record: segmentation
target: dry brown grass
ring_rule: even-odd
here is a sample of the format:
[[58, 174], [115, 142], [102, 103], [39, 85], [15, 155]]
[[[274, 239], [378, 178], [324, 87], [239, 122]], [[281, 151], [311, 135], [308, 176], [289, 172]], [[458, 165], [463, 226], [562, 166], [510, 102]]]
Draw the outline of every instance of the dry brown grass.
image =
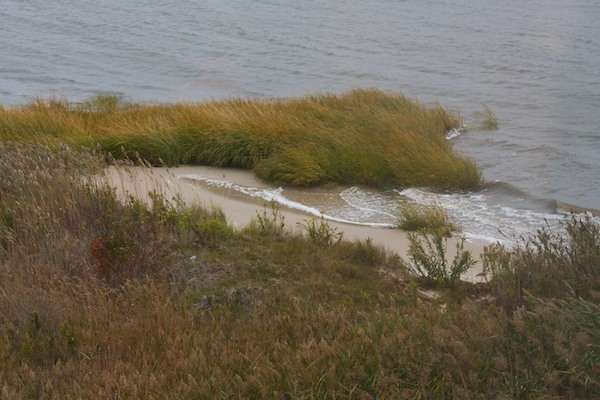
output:
[[[118, 203], [113, 192], [87, 178], [103, 164], [97, 157], [70, 150], [0, 143], [0, 360], [0, 397], [8, 399], [133, 398], [466, 398], [594, 398], [600, 395], [598, 276], [598, 229], [585, 222], [573, 226], [568, 253], [554, 252], [561, 247], [514, 256], [492, 255], [498, 278], [478, 291], [492, 294], [504, 286], [504, 278], [533, 253], [539, 266], [536, 272], [578, 282], [573, 291], [540, 292], [524, 279], [517, 306], [506, 310], [500, 297], [485, 300], [472, 285], [443, 291], [438, 299], [423, 298], [417, 281], [410, 278], [398, 258], [366, 242], [338, 242], [330, 246], [282, 231], [278, 219], [266, 213], [248, 229], [233, 231], [218, 212], [182, 207], [157, 195], [149, 206], [133, 200]], [[558, 260], [570, 266], [566, 276], [553, 267]], [[93, 251], [94, 243], [108, 252]]]

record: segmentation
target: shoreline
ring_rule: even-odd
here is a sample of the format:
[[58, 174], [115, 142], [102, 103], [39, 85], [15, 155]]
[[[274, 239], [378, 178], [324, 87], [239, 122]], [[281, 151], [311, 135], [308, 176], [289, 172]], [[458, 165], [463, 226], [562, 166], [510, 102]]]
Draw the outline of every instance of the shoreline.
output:
[[[268, 204], [265, 200], [224, 188], [202, 185], [186, 177], [186, 175], [200, 175], [209, 179], [225, 180], [242, 186], [268, 189], [272, 187], [261, 181], [250, 171], [237, 169], [201, 166], [184, 166], [168, 168], [152, 167], [110, 166], [105, 171], [105, 181], [116, 190], [118, 195], [124, 199], [130, 195], [149, 202], [148, 193], [153, 191], [160, 193], [170, 200], [177, 196], [187, 205], [198, 205], [209, 208], [216, 207], [222, 210], [230, 224], [239, 230], [249, 224]], [[401, 230], [340, 222], [333, 220], [327, 220], [328, 224], [338, 232], [343, 232], [343, 240], [362, 241], [370, 238], [374, 244], [397, 254], [405, 260], [408, 260], [407, 252], [409, 247], [408, 232]], [[462, 276], [463, 280], [473, 282], [482, 281], [482, 267], [480, 259], [487, 242], [467, 238], [464, 243], [465, 250], [470, 250], [477, 264]], [[311, 214], [277, 204], [277, 210], [284, 218], [286, 229], [293, 233], [300, 233], [298, 224], [317, 217]], [[450, 260], [454, 256], [456, 243], [460, 236], [454, 236], [447, 241], [447, 255]]]

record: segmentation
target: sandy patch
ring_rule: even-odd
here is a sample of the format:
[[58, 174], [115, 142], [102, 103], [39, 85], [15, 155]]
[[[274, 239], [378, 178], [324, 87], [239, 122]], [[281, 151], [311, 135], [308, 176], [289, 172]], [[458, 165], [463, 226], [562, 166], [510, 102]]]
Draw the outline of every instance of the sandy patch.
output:
[[[185, 166], [173, 168], [152, 168], [113, 166], [106, 169], [106, 178], [109, 184], [115, 188], [120, 196], [132, 195], [141, 199], [147, 200], [149, 191], [161, 192], [168, 200], [177, 195], [187, 204], [199, 204], [206, 207], [220, 207], [232, 225], [239, 228], [247, 225], [266, 205], [265, 200], [226, 188], [205, 184], [186, 177], [190, 175], [198, 175], [208, 179], [224, 180], [243, 187], [273, 189], [276, 188], [257, 179], [252, 172], [243, 170], [200, 166]], [[394, 252], [407, 259], [407, 252], [409, 243], [406, 232], [396, 229], [382, 228], [329, 221], [329, 225], [344, 233], [345, 240], [361, 240], [372, 239], [373, 243]], [[297, 224], [316, 217], [278, 204], [278, 209], [285, 218], [286, 227], [294, 232], [299, 230]], [[486, 243], [470, 240], [465, 242], [465, 246], [478, 260]], [[462, 279], [473, 281], [482, 280], [478, 275], [481, 271], [481, 263], [479, 261]], [[448, 242], [448, 256], [453, 257], [457, 238], [450, 238]]]

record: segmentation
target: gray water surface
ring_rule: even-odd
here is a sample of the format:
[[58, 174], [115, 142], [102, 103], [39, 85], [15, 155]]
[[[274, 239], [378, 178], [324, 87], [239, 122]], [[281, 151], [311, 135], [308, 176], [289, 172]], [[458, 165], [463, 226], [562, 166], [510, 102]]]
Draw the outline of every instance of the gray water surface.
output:
[[488, 181], [499, 181], [515, 189], [493, 194], [514, 203], [523, 200], [523, 208], [536, 201], [559, 201], [600, 210], [600, 5], [597, 1], [554, 0], [503, 1], [343, 0], [334, 2], [254, 0], [207, 1], [109, 0], [2, 0], [0, 10], [0, 104], [22, 104], [36, 97], [60, 96], [76, 102], [101, 93], [113, 93], [134, 101], [172, 102], [241, 97], [286, 97], [321, 92], [343, 92], [356, 87], [374, 87], [387, 91], [400, 92], [426, 103], [439, 103], [461, 114], [467, 125], [475, 123], [472, 114], [487, 105], [498, 117], [500, 129], [496, 131], [471, 130], [454, 140], [456, 149], [478, 160]]

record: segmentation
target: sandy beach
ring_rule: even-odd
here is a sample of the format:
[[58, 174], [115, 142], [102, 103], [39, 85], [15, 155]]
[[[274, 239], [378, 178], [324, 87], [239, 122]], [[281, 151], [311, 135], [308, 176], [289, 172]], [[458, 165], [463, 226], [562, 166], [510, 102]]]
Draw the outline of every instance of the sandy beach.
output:
[[[223, 187], [212, 186], [189, 178], [190, 175], [201, 176], [207, 179], [225, 180], [239, 186], [268, 189], [274, 187], [257, 179], [251, 171], [235, 169], [199, 166], [185, 166], [170, 168], [155, 168], [120, 166], [111, 166], [105, 172], [107, 182], [116, 189], [118, 194], [125, 197], [131, 195], [148, 201], [148, 193], [153, 191], [161, 193], [168, 199], [178, 196], [187, 205], [197, 204], [207, 207], [218, 207], [224, 212], [230, 224], [237, 228], [245, 227], [261, 211], [270, 206], [265, 200]], [[374, 244], [381, 246], [407, 259], [408, 241], [407, 233], [402, 230], [328, 221], [329, 224], [339, 232], [343, 232], [345, 240], [363, 240], [372, 239]], [[296, 232], [300, 231], [298, 224], [315, 217], [307, 213], [281, 205], [277, 205], [279, 212], [284, 216], [287, 229]], [[465, 248], [471, 251], [475, 258], [479, 259], [485, 243], [468, 239], [465, 243]], [[465, 281], [482, 281], [480, 261], [462, 277]], [[454, 254], [455, 244], [458, 236], [448, 239], [448, 255], [450, 259]]]

